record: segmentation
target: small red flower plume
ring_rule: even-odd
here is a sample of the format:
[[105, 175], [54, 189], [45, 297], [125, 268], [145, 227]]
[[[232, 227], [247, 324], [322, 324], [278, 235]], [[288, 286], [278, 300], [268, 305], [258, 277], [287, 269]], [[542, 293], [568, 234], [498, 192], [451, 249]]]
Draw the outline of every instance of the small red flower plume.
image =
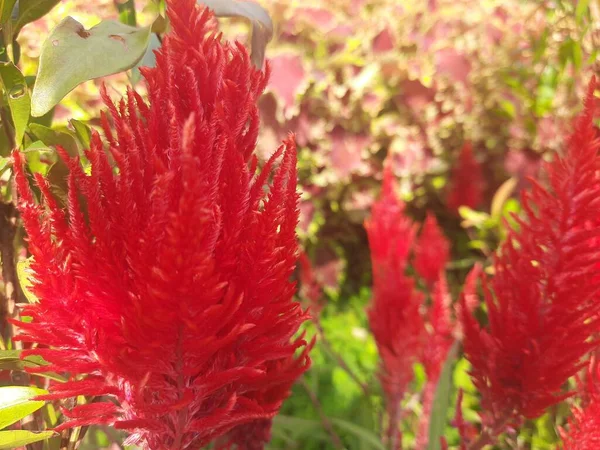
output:
[[468, 141], [463, 147], [457, 161], [450, 174], [449, 187], [449, 191], [447, 199], [447, 205], [449, 209], [457, 214], [460, 206], [466, 206], [470, 208], [475, 208], [481, 204], [483, 195], [483, 175], [481, 165], [475, 158], [473, 154], [473, 145]]
[[439, 226], [435, 217], [432, 213], [428, 213], [415, 247], [415, 254], [413, 264], [415, 269], [420, 277], [426, 282], [427, 286], [431, 288], [438, 280], [446, 265], [449, 259], [449, 243]]
[[373, 205], [371, 217], [365, 223], [369, 241], [373, 270], [373, 298], [368, 314], [369, 321], [381, 358], [381, 367], [380, 378], [385, 393], [390, 424], [387, 437], [392, 449], [400, 448], [400, 435], [398, 429], [400, 402], [413, 376], [413, 365], [417, 360], [421, 350], [424, 330], [423, 322], [419, 310], [423, 297], [415, 288], [415, 282], [404, 274], [409, 253], [415, 236], [415, 226], [404, 214], [404, 205], [394, 193], [393, 176], [389, 166], [385, 169], [382, 197]]
[[58, 149], [70, 169], [66, 212], [52, 194], [48, 180], [36, 175], [42, 201], [36, 202], [28, 184], [21, 154], [14, 153], [21, 214], [28, 234], [34, 292], [40, 300], [24, 310], [33, 323], [19, 323], [21, 340], [49, 346], [24, 352], [43, 356], [50, 364], [42, 369], [70, 373], [70, 382], [54, 385], [46, 399], [59, 399], [81, 395], [102, 399], [64, 412], [71, 420], [59, 427], [104, 423], [132, 431], [129, 442], [141, 442], [146, 449], [196, 449], [241, 426], [258, 427], [266, 440], [271, 419], [278, 411], [294, 380], [309, 367], [305, 340], [293, 338], [307, 315], [293, 299], [295, 285], [289, 281], [297, 261], [298, 196], [296, 192], [296, 152], [292, 138], [286, 141], [259, 172], [254, 151], [260, 122], [256, 103], [267, 82], [269, 75], [254, 69], [243, 46], [224, 43], [209, 27], [211, 12], [196, 8], [194, 0], [177, 0], [168, 4], [172, 28], [157, 56], [157, 67], [143, 70], [149, 89], [149, 105], [134, 91], [116, 105], [107, 100], [114, 129], [103, 115], [109, 157], [97, 133], [86, 155], [92, 172], [84, 171], [78, 159], [72, 159]]
[[598, 150], [600, 146], [593, 127], [595, 79], [591, 81], [585, 111], [580, 117], [564, 154], [546, 166], [549, 188], [534, 183], [531, 192], [523, 193], [522, 202], [525, 216], [518, 219], [518, 227], [510, 230], [494, 261], [495, 274], [490, 288], [484, 283], [489, 327], [482, 330], [464, 304], [461, 310], [464, 334], [464, 348], [466, 356], [472, 365], [472, 377], [482, 396], [482, 408], [486, 413], [484, 423], [497, 425], [517, 420], [522, 416], [534, 418], [542, 414], [545, 409], [569, 395], [561, 390], [566, 380], [582, 368], [582, 357], [596, 346], [597, 342], [589, 339], [600, 330], [599, 316], [600, 302], [598, 296], [600, 284], [595, 266], [600, 259], [600, 255], [592, 240], [600, 234], [598, 213], [600, 206], [600, 190]]
[[600, 373], [596, 358], [594, 357], [590, 360], [587, 373], [588, 377], [586, 381], [579, 384], [584, 398], [585, 404], [582, 408], [575, 406], [573, 412], [573, 416], [569, 421], [568, 433], [564, 430], [560, 430], [564, 446], [564, 450], [597, 450], [600, 446]]

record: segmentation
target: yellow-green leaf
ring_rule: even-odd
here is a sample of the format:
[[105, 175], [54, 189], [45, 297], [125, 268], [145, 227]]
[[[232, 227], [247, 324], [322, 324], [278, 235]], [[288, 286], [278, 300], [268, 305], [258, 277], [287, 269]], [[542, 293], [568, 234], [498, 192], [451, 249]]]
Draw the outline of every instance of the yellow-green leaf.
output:
[[15, 141], [17, 146], [21, 145], [25, 131], [29, 122], [31, 105], [30, 93], [23, 75], [17, 67], [11, 62], [0, 63], [0, 79], [4, 87], [7, 97], [15, 129]]
[[4, 428], [16, 422], [37, 410], [41, 408], [46, 403], [43, 401], [32, 401], [31, 398], [48, 393], [47, 391], [39, 388], [28, 386], [4, 386], [0, 388], [0, 429]]
[[25, 296], [30, 303], [37, 303], [38, 301], [37, 297], [31, 292], [32, 283], [29, 279], [29, 267], [31, 262], [31, 258], [17, 262], [17, 274], [20, 286]]
[[0, 431], [0, 449], [11, 449], [24, 446], [31, 443], [36, 442], [50, 438], [56, 434], [52, 431], [35, 432], [23, 430], [15, 430], [11, 431]]
[[0, 22], [2, 25], [6, 24], [11, 17], [11, 16], [16, 0], [0, 0]]
[[56, 26], [42, 46], [38, 73], [32, 96], [32, 115], [38, 117], [44, 114], [61, 101], [64, 96], [81, 83], [88, 80], [121, 72], [131, 68], [142, 58], [148, 45], [151, 27], [135, 28], [113, 20], [105, 20], [88, 30], [73, 18], [67, 17]]

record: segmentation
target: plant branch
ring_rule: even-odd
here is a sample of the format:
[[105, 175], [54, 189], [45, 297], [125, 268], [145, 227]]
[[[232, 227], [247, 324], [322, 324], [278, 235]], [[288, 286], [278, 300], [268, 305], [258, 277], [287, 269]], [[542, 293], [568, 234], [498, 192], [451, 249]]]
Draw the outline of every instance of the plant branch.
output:
[[20, 302], [21, 296], [16, 269], [14, 243], [17, 227], [17, 223], [18, 213], [13, 203], [8, 203], [0, 202], [0, 258], [2, 262], [2, 276], [4, 283], [4, 295], [0, 297], [1, 304], [0, 305], [0, 332], [4, 341], [7, 342], [12, 338], [13, 330], [9, 320], [17, 317], [18, 313], [16, 305]]
[[368, 398], [371, 396], [370, 391], [367, 385], [360, 380], [360, 379], [352, 370], [347, 364], [340, 354], [335, 351], [325, 335], [324, 329], [323, 328], [318, 317], [313, 317], [313, 322], [317, 330], [318, 336], [320, 341], [328, 353], [335, 359], [338, 364], [362, 390], [365, 396]]
[[303, 376], [300, 380], [300, 383], [307, 393], [313, 405], [319, 416], [325, 430], [327, 431], [331, 438], [332, 443], [335, 449], [342, 450], [345, 448], [344, 447], [340, 438], [335, 431], [331, 422], [325, 413], [316, 395], [312, 390]]

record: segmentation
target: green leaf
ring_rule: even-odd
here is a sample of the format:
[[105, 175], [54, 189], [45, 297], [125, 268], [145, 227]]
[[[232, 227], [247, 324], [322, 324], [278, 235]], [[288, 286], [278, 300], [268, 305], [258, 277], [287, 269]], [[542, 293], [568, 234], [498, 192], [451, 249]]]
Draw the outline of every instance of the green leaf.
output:
[[23, 26], [42, 17], [52, 10], [61, 0], [20, 0], [19, 3], [18, 13], [15, 20], [13, 22], [13, 36], [17, 36]]
[[261, 6], [257, 3], [237, 0], [198, 0], [198, 4], [204, 5], [213, 11], [217, 17], [238, 17], [248, 19], [252, 25], [251, 48], [251, 60], [256, 67], [261, 68], [264, 62], [266, 46], [273, 36], [273, 24], [268, 12]]
[[23, 75], [20, 71], [12, 62], [0, 64], [0, 78], [4, 87], [8, 99], [8, 103], [15, 128], [15, 141], [18, 147], [21, 145], [26, 128], [29, 122], [31, 105], [30, 93]]
[[[23, 370], [27, 367], [33, 367], [35, 368], [45, 366], [48, 364], [41, 356], [35, 355], [30, 355], [22, 359], [20, 357], [22, 350], [2, 350], [0, 353], [0, 370]], [[68, 378], [53, 372], [45, 372], [43, 373], [34, 373], [36, 375], [61, 382], [66, 382]]]
[[91, 137], [92, 135], [90, 127], [82, 122], [75, 119], [70, 119], [70, 123], [73, 127], [78, 138], [80, 142], [85, 149], [89, 149], [91, 144]]
[[119, 13], [119, 20], [123, 23], [132, 26], [136, 26], [136, 14], [134, 0], [124, 0], [126, 1], [115, 2], [117, 8]]
[[586, 15], [589, 9], [589, 0], [578, 0], [577, 3], [575, 13], [576, 20], [578, 24], [581, 24], [585, 15]]
[[68, 152], [70, 156], [79, 156], [79, 149], [76, 138], [69, 133], [53, 129], [47, 127], [36, 123], [31, 123], [29, 127], [30, 131], [42, 142], [47, 146], [61, 146]]
[[52, 431], [35, 432], [23, 430], [16, 430], [12, 431], [0, 431], [0, 449], [10, 449], [18, 447], [22, 447], [28, 444], [47, 439], [55, 435], [56, 433]]
[[431, 411], [429, 430], [429, 438], [427, 450], [438, 450], [441, 448], [440, 439], [445, 434], [445, 430], [447, 418], [447, 413], [450, 403], [452, 384], [453, 369], [458, 353], [460, 344], [457, 340], [449, 351], [437, 384]]
[[17, 0], [0, 0], [0, 22], [2, 25], [6, 24], [11, 17], [12, 12], [15, 4]]
[[42, 47], [37, 78], [32, 95], [32, 115], [38, 117], [44, 114], [61, 101], [63, 97], [78, 85], [85, 81], [121, 72], [131, 68], [142, 58], [148, 45], [151, 27], [136, 28], [111, 20], [105, 20], [87, 31], [81, 24], [71, 17], [66, 17], [52, 31]]
[[46, 403], [43, 401], [33, 401], [29, 399], [39, 395], [47, 394], [47, 391], [39, 388], [28, 386], [5, 386], [0, 388], [0, 429], [4, 428], [16, 422], [37, 410], [41, 408]]
[[17, 275], [19, 282], [21, 288], [25, 296], [30, 303], [38, 303], [38, 299], [31, 291], [32, 282], [29, 279], [29, 267], [31, 262], [31, 258], [27, 258], [29, 259], [19, 261], [17, 264]]

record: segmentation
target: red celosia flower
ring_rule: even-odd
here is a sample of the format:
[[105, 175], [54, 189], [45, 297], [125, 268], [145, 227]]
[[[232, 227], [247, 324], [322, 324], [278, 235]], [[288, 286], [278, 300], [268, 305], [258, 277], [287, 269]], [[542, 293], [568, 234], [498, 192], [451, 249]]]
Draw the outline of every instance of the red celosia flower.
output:
[[[20, 153], [14, 152], [21, 211], [33, 259], [31, 267], [38, 303], [27, 307], [24, 314], [33, 317], [33, 323], [20, 323], [21, 340], [49, 345], [23, 353], [42, 355], [50, 364], [42, 369], [70, 373], [70, 382], [53, 386], [48, 400], [81, 395], [106, 398], [64, 412], [72, 420], [60, 427], [102, 423], [133, 431], [129, 442], [141, 441], [147, 449], [171, 449], [198, 448], [242, 424], [260, 423], [262, 429], [278, 411], [294, 380], [309, 367], [305, 340], [293, 338], [307, 316], [293, 299], [295, 287], [289, 280], [296, 266], [297, 248], [295, 229], [298, 220], [295, 145], [289, 138], [258, 173], [254, 152], [259, 126], [257, 103], [269, 76], [254, 69], [243, 46], [224, 43], [208, 27], [211, 13], [197, 9], [194, 0], [177, 0], [168, 4], [172, 28], [157, 56], [157, 68], [144, 70], [149, 90], [149, 106], [133, 91], [116, 106], [107, 101], [116, 132], [111, 131], [107, 117], [102, 116], [110, 155], [117, 165], [114, 170], [97, 133], [86, 158], [92, 163], [89, 176], [78, 162], [59, 150], [69, 167], [67, 212], [62, 210], [46, 179], [35, 176], [44, 204], [37, 204], [29, 188]], [[264, 189], [271, 176], [270, 190]]]
[[413, 265], [419, 276], [427, 283], [428, 287], [432, 287], [438, 280], [449, 259], [449, 244], [438, 224], [434, 214], [428, 213], [415, 247], [415, 255]]
[[586, 373], [586, 378], [583, 380], [578, 377], [579, 395], [581, 399], [581, 406], [574, 406], [573, 417], [569, 419], [569, 428], [567, 433], [564, 429], [560, 429], [560, 434], [563, 440], [565, 450], [590, 450], [599, 448], [600, 442], [600, 372], [596, 356], [595, 355], [590, 358]]
[[370, 326], [377, 344], [381, 360], [381, 368], [380, 377], [385, 394], [390, 424], [387, 436], [392, 449], [400, 448], [400, 438], [398, 427], [401, 399], [413, 375], [413, 364], [420, 354], [424, 328], [419, 309], [422, 302], [422, 295], [415, 290], [414, 281], [404, 274], [408, 256], [415, 234], [414, 224], [404, 214], [404, 204], [395, 196], [392, 173], [388, 165], [385, 170], [382, 198], [373, 205], [371, 218], [365, 223], [369, 240], [373, 270], [373, 301], [368, 313]]
[[532, 191], [523, 194], [522, 199], [525, 217], [519, 220], [519, 228], [511, 229], [494, 262], [495, 274], [492, 283], [493, 293], [484, 284], [489, 323], [489, 329], [481, 329], [464, 304], [462, 310], [465, 353], [472, 365], [472, 377], [481, 394], [485, 422], [500, 432], [499, 425], [516, 420], [522, 416], [533, 418], [539, 416], [549, 406], [570, 395], [561, 391], [564, 382], [582, 367], [581, 358], [598, 344], [589, 338], [599, 331], [598, 313], [600, 308], [598, 293], [600, 286], [595, 265], [600, 259], [597, 248], [589, 243], [600, 234], [598, 211], [600, 207], [600, 190], [598, 150], [600, 146], [592, 125], [595, 80], [591, 81], [585, 113], [580, 117], [565, 154], [546, 166], [549, 182], [547, 189], [534, 182]]
[[309, 302], [311, 309], [311, 315], [315, 318], [319, 316], [324, 306], [322, 287], [317, 279], [311, 262], [307, 254], [303, 251], [301, 251], [299, 257], [299, 266], [300, 296]]
[[449, 191], [447, 199], [447, 205], [450, 210], [457, 213], [460, 206], [466, 206], [470, 208], [475, 208], [482, 202], [483, 192], [483, 177], [481, 165], [474, 157], [472, 144], [468, 142], [464, 144], [457, 161], [450, 174], [449, 187]]

